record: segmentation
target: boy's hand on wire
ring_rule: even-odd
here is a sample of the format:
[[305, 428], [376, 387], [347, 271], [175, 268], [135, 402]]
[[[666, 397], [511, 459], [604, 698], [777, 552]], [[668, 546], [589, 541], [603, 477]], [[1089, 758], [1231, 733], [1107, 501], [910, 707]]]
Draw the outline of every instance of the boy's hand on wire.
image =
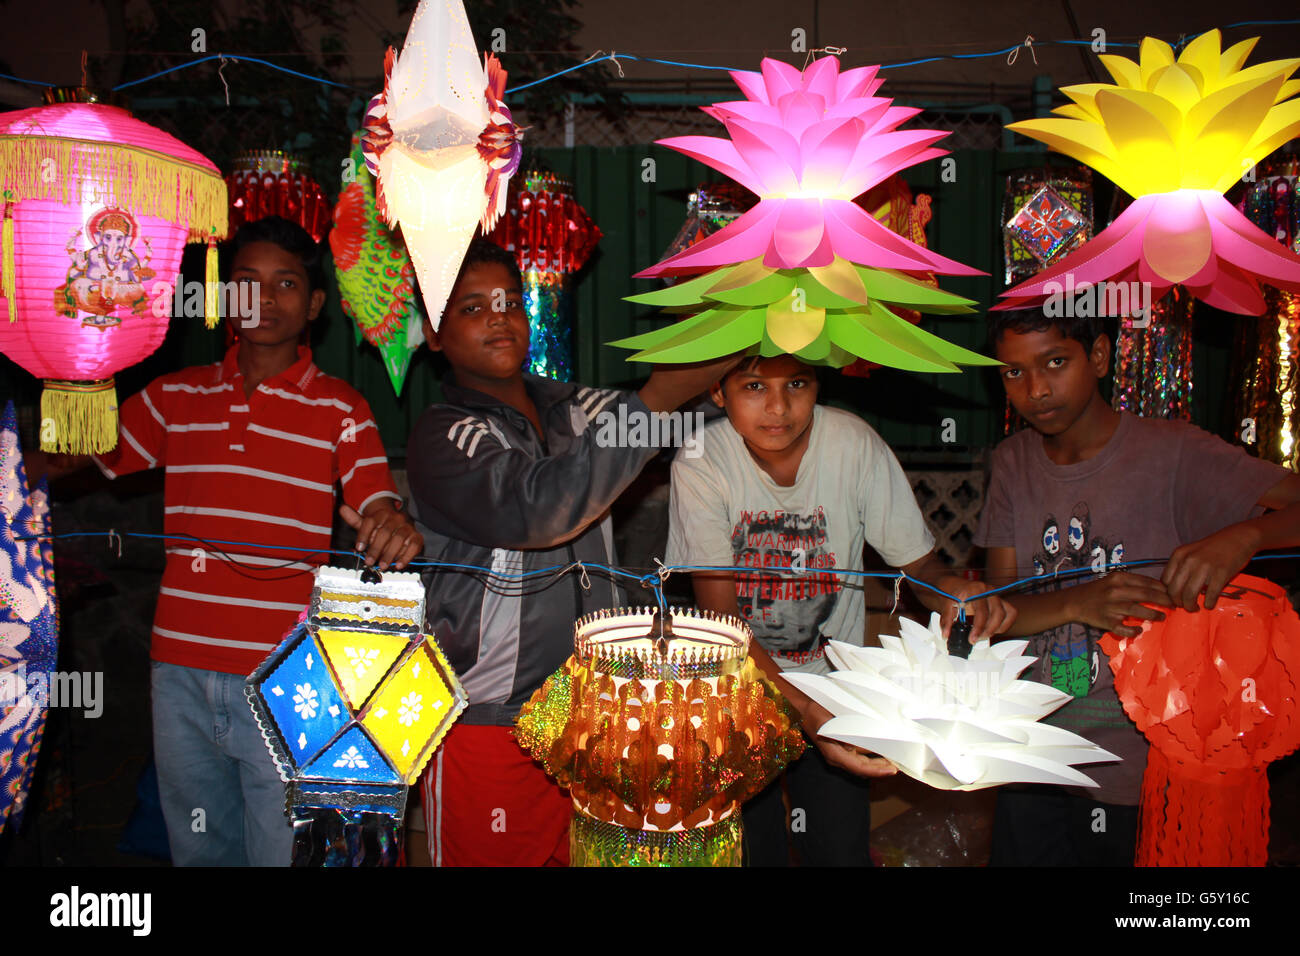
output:
[[[987, 639], [1008, 629], [1016, 619], [1017, 611], [1013, 606], [998, 596], [970, 600], [990, 589], [985, 582], [970, 580], [957, 575], [947, 575], [936, 581], [936, 586], [965, 602], [966, 617], [972, 624], [970, 643]], [[957, 605], [951, 604], [941, 612], [940, 620], [943, 636], [947, 638], [952, 624], [958, 613]]]
[[1164, 607], [1175, 607], [1174, 601], [1165, 585], [1159, 580], [1125, 571], [1112, 571], [1097, 579], [1071, 588], [1066, 592], [1070, 607], [1069, 612], [1071, 619], [1111, 632], [1120, 637], [1136, 637], [1142, 628], [1123, 624], [1125, 618], [1157, 621], [1165, 619], [1164, 614], [1146, 605], [1153, 604]]
[[1260, 534], [1248, 521], [1227, 527], [1198, 541], [1181, 546], [1174, 551], [1161, 578], [1170, 600], [1170, 605], [1196, 612], [1198, 596], [1205, 591], [1205, 609], [1213, 609], [1219, 595], [1231, 579], [1244, 568], [1260, 547]]
[[384, 498], [371, 503], [364, 516], [346, 504], [341, 505], [340, 514], [345, 522], [357, 532], [357, 550], [365, 552], [365, 564], [387, 570], [391, 565], [396, 571], [405, 568], [409, 561], [423, 553], [424, 541], [409, 517], [393, 504], [394, 499]]

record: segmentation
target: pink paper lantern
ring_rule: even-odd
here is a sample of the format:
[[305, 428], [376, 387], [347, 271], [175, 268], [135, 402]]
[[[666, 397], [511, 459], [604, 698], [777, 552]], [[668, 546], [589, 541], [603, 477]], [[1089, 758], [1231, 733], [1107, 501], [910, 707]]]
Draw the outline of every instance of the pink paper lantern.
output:
[[109, 451], [116, 443], [117, 423], [113, 374], [153, 353], [166, 334], [181, 255], [187, 241], [208, 241], [208, 312], [215, 312], [215, 241], [227, 232], [226, 188], [218, 170], [205, 157], [164, 132], [132, 118], [125, 109], [92, 102], [64, 102], [0, 115], [0, 184], [4, 221], [0, 244], [0, 351], [43, 380], [41, 443], [43, 450], [80, 453]]

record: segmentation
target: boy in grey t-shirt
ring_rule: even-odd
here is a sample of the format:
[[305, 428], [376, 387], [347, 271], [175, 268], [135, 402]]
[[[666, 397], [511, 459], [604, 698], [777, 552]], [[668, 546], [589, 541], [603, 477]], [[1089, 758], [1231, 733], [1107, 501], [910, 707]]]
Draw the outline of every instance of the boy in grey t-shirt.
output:
[[[866, 761], [843, 746], [814, 736], [828, 714], [778, 676], [788, 669], [825, 671], [824, 644], [830, 638], [861, 645], [865, 629], [861, 579], [833, 574], [833, 569], [862, 570], [864, 541], [895, 567], [962, 599], [985, 591], [985, 585], [945, 572], [903, 471], [885, 443], [864, 421], [848, 413], [816, 405], [817, 381], [812, 369], [791, 356], [746, 361], [712, 388], [712, 398], [728, 415], [701, 434], [697, 458], [679, 454], [673, 465], [667, 560], [672, 565], [754, 568], [755, 572], [696, 572], [692, 578], [699, 607], [744, 616], [755, 633], [754, 658], [800, 711], [805, 730], [816, 744], [785, 774], [792, 808], [790, 832], [804, 865], [869, 865], [870, 806], [863, 777], [895, 772], [887, 760]], [[748, 865], [785, 865], [790, 859], [780, 781], [744, 806], [746, 857]], [[1006, 628], [1014, 614], [997, 598], [972, 603], [973, 637], [985, 637]], [[920, 600], [952, 621], [956, 606], [927, 589], [917, 589]], [[758, 573], [770, 568], [803, 568], [800, 574]]]
[[[1202, 590], [1210, 608], [1224, 586], [1258, 550], [1300, 544], [1300, 477], [1279, 466], [1256, 458], [1185, 422], [1140, 418], [1113, 410], [1100, 394], [1097, 381], [1109, 371], [1110, 343], [1096, 318], [1048, 319], [1040, 313], [1006, 312], [991, 315], [991, 331], [1008, 397], [1031, 427], [1007, 439], [994, 452], [989, 487], [975, 543], [988, 549], [988, 579], [993, 584], [1042, 575], [1044, 587], [1008, 598], [1020, 613], [1008, 635], [1032, 637], [1029, 652], [1040, 658], [1027, 675], [1077, 697], [1048, 720], [1082, 735], [1123, 759], [1121, 763], [1094, 765], [1087, 770], [1099, 788], [1004, 789], [998, 796], [992, 864], [1017, 865], [1131, 865], [1135, 851], [1137, 805], [1148, 744], [1122, 710], [1099, 639], [1107, 629], [1121, 636], [1136, 636], [1138, 628], [1123, 625], [1125, 617], [1153, 620], [1163, 616], [1146, 604], [1193, 609]], [[1081, 568], [1102, 572], [1126, 560], [1169, 558], [1168, 562], [1098, 576], [1076, 575], [1057, 581], [1058, 573]], [[1261, 519], [1260, 508], [1279, 509]]]

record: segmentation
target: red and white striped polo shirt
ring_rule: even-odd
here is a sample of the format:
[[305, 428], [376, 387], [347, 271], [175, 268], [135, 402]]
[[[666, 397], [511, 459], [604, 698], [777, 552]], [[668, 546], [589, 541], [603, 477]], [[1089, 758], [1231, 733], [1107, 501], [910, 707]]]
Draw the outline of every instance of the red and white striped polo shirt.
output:
[[[328, 559], [337, 482], [347, 503], [361, 512], [379, 497], [397, 497], [374, 419], [364, 398], [346, 383], [320, 372], [303, 346], [290, 369], [259, 384], [249, 398], [236, 359], [237, 343], [219, 364], [190, 368], [160, 378], [121, 405], [118, 447], [94, 460], [109, 478], [148, 468], [165, 467], [166, 564], [153, 628], [152, 659], [191, 667], [243, 675], [253, 671], [295, 622], [310, 598], [313, 569]], [[272, 548], [217, 542], [254, 542]], [[188, 535], [210, 542], [174, 538]]]

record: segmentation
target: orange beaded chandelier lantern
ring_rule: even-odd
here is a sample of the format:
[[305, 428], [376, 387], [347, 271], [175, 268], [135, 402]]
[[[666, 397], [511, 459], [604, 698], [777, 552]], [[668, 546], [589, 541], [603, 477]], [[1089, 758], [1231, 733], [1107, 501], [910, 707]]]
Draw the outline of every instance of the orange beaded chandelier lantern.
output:
[[1165, 621], [1141, 621], [1142, 633], [1132, 639], [1106, 634], [1101, 645], [1108, 657], [1121, 703], [1151, 744], [1142, 789], [1137, 866], [1264, 866], [1268, 855], [1269, 801], [1267, 765], [1300, 747], [1300, 722], [1296, 720], [1297, 683], [1300, 679], [1300, 620], [1282, 588], [1264, 579], [1239, 574], [1209, 611], [1166, 610]]
[[575, 653], [523, 707], [516, 726], [517, 739], [572, 796], [571, 866], [739, 866], [741, 861], [740, 803], [762, 790], [786, 763], [801, 755], [804, 742], [788, 705], [747, 656], [750, 632], [742, 619], [705, 612], [675, 610], [665, 616], [657, 607], [596, 612], [575, 623]]

